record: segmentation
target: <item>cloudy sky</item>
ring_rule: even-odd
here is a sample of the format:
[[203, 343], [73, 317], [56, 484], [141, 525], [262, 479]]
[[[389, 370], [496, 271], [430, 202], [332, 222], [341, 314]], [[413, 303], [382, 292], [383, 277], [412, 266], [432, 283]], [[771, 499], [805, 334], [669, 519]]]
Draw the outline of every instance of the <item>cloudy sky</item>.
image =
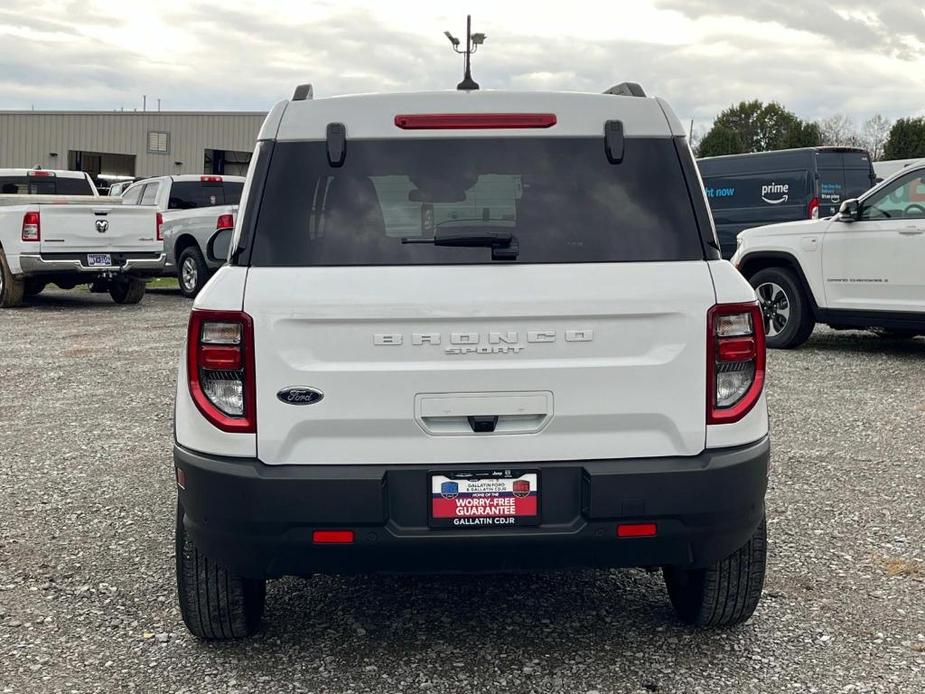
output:
[[217, 2], [150, 0], [47, 2], [40, 0], [2, 0], [0, 7], [0, 109], [85, 109], [140, 108], [143, 93], [151, 106], [159, 96], [163, 109], [223, 109], [264, 110], [277, 100], [289, 96], [295, 83], [311, 81], [317, 96], [370, 91], [453, 88], [460, 77], [461, 60], [452, 53], [442, 31], [464, 34], [466, 10], [474, 15], [475, 30], [488, 34], [487, 42], [474, 59], [474, 75], [484, 88], [602, 90], [614, 83], [630, 79], [670, 101], [681, 118], [706, 125], [719, 110], [742, 99], [778, 100], [805, 118], [818, 119], [842, 111], [859, 122], [878, 111], [891, 118], [925, 114], [925, 10], [916, 0], [801, 0], [796, 3], [777, 0], [629, 0], [556, 2], [507, 0], [468, 0], [464, 3], [408, 0], [306, 0], [295, 2], [221, 0]]

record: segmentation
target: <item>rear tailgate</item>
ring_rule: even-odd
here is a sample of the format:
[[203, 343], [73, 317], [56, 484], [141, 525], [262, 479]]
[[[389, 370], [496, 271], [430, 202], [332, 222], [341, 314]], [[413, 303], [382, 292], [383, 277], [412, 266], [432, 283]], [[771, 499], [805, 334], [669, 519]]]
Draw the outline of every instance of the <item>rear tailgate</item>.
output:
[[[265, 463], [309, 463], [502, 462], [691, 455], [701, 452], [705, 442], [706, 316], [716, 297], [706, 262], [623, 264], [373, 268], [250, 268], [244, 310], [255, 318], [258, 456]], [[280, 401], [276, 392], [292, 386], [312, 387], [325, 394], [317, 405], [299, 407]], [[468, 416], [499, 415], [495, 434], [473, 434]]]
[[162, 250], [163, 242], [156, 239], [156, 210], [152, 207], [115, 205], [105, 198], [98, 198], [96, 204], [39, 205], [38, 209], [41, 217], [41, 253], [69, 252], [148, 252]]

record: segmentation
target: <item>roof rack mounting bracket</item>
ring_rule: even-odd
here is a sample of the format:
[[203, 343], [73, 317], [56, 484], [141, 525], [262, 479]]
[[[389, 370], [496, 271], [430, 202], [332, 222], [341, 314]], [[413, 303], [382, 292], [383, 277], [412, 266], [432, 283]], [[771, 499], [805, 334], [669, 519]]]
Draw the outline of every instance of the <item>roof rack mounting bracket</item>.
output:
[[313, 86], [309, 83], [305, 84], [301, 84], [297, 86], [293, 95], [292, 100], [293, 101], [313, 100]]
[[332, 122], [327, 125], [326, 134], [327, 154], [329, 165], [333, 167], [338, 167], [342, 166], [345, 160], [346, 152], [346, 126], [342, 123], [338, 123]]
[[605, 91], [604, 94], [638, 97], [646, 97], [645, 91], [643, 89], [638, 83], [632, 82], [622, 82]]
[[624, 155], [625, 142], [623, 124], [621, 120], [609, 120], [604, 122], [604, 137], [605, 153], [610, 164], [618, 164], [622, 162]]

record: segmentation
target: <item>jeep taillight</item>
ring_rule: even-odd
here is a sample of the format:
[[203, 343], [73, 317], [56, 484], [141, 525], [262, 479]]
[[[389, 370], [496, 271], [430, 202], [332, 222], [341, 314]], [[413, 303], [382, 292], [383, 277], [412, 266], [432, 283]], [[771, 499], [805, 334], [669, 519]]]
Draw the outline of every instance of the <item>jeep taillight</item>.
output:
[[752, 409], [760, 397], [763, 388], [765, 373], [765, 339], [760, 309], [757, 303], [723, 304], [713, 306], [708, 312], [707, 361], [707, 424], [721, 424], [739, 421]]
[[163, 216], [161, 212], [156, 212], [156, 241], [163, 241], [163, 234], [162, 230], [163, 220]]
[[198, 409], [209, 422], [223, 431], [238, 433], [256, 433], [256, 414], [253, 324], [250, 316], [241, 311], [214, 311], [194, 309], [190, 314], [187, 343], [187, 372], [190, 394]]
[[41, 234], [40, 229], [40, 213], [36, 211], [25, 212], [22, 222], [21, 235], [21, 240], [25, 242], [36, 242], [40, 241]]

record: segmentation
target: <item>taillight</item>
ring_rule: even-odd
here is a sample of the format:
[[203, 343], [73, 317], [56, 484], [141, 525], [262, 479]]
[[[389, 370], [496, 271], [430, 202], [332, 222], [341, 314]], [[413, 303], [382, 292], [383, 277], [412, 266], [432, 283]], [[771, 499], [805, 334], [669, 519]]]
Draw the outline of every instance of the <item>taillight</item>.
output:
[[162, 230], [163, 220], [163, 216], [161, 212], [156, 212], [156, 240], [163, 241], [163, 234]]
[[40, 241], [41, 234], [40, 227], [40, 213], [36, 211], [25, 212], [22, 222], [21, 241], [36, 242]]
[[549, 128], [557, 123], [557, 115], [550, 113], [465, 113], [461, 114], [401, 114], [395, 116], [394, 122], [397, 127], [403, 129], [500, 129], [523, 128]]
[[232, 214], [222, 214], [217, 218], [216, 225], [216, 229], [230, 228], [234, 228], [234, 218]]
[[819, 210], [820, 202], [818, 198], [814, 197], [810, 201], [807, 208], [807, 214], [809, 219], [819, 219]]
[[223, 431], [238, 433], [256, 433], [256, 414], [253, 324], [250, 315], [239, 311], [214, 311], [194, 309], [190, 314], [187, 342], [187, 374], [190, 394], [198, 409], [209, 422]]
[[708, 312], [707, 359], [707, 424], [733, 423], [740, 420], [751, 410], [761, 395], [765, 376], [765, 339], [761, 312], [757, 303], [715, 305]]

